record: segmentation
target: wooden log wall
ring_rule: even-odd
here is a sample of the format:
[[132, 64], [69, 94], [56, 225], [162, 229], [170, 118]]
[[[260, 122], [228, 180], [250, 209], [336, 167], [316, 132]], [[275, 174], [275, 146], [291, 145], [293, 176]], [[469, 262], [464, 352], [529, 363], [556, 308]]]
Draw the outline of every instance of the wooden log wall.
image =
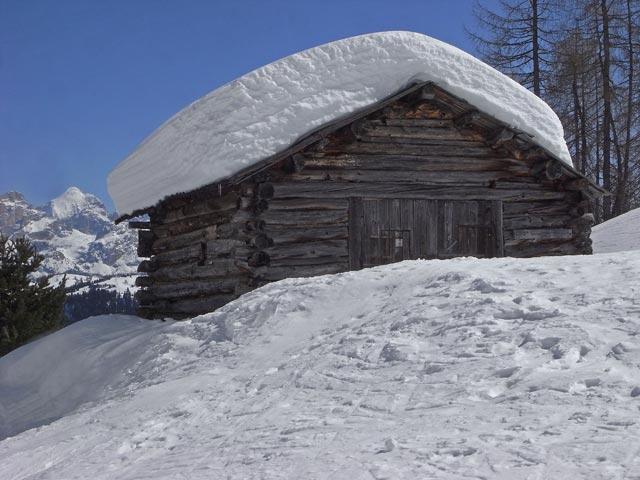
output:
[[258, 247], [264, 245], [263, 223], [257, 220], [260, 199], [248, 184], [241, 189], [218, 198], [214, 195], [186, 197], [163, 202], [151, 215], [147, 230], [140, 230], [141, 253], [150, 258], [139, 265], [139, 272], [147, 274], [136, 279], [141, 288], [137, 296], [141, 306], [138, 313], [149, 318], [182, 318], [208, 312], [216, 309], [255, 287], [248, 266], [248, 259]]
[[489, 200], [500, 203], [503, 214], [500, 223], [503, 255], [521, 257], [591, 253], [589, 236], [592, 219], [582, 187], [545, 154], [466, 106], [450, 102], [447, 97], [428, 95], [398, 101], [335, 132], [241, 184], [235, 190], [220, 197], [214, 191], [165, 201], [152, 213], [149, 224], [140, 224], [140, 255], [151, 257], [139, 267], [147, 276], [139, 278], [141, 314], [154, 318], [166, 316], [177, 318], [208, 312], [265, 283], [285, 278], [336, 273], [349, 270], [349, 219], [350, 197], [443, 200]]
[[269, 180], [274, 186], [274, 197], [261, 217], [265, 222], [265, 231], [274, 241], [274, 247], [266, 250], [277, 269], [268, 269], [259, 275], [268, 280], [297, 276], [305, 276], [349, 270], [348, 227], [349, 197], [467, 200], [501, 200], [503, 204], [504, 255], [524, 257], [533, 256], [590, 253], [588, 204], [579, 189], [570, 186], [571, 180], [558, 175], [556, 166], [550, 174], [550, 165], [555, 163], [537, 149], [527, 155], [513, 139], [499, 130], [490, 137], [470, 125], [478, 119], [469, 117], [465, 111], [444, 108], [440, 102], [427, 100], [416, 106], [399, 101], [330, 135], [325, 141], [314, 144], [296, 155], [294, 172], [289, 166], [292, 160], [269, 172]]

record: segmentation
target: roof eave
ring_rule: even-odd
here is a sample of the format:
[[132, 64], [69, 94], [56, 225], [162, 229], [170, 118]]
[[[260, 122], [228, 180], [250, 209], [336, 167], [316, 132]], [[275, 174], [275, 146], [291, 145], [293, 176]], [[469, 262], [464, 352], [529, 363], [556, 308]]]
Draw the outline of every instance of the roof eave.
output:
[[[325, 124], [301, 137], [290, 146], [236, 173], [225, 178], [186, 192], [173, 194], [165, 197], [151, 206], [136, 210], [130, 214], [122, 215], [115, 220], [115, 224], [144, 215], [151, 214], [159, 204], [170, 199], [177, 198], [200, 191], [217, 191], [220, 196], [228, 192], [238, 184], [254, 176], [268, 168], [272, 165], [290, 156], [341, 128], [374, 112], [399, 99], [417, 92], [423, 97], [430, 97], [430, 90], [440, 90], [461, 104], [470, 105], [468, 114], [474, 111], [489, 119], [501, 128], [511, 131], [515, 136], [523, 133], [486, 113], [478, 110], [466, 101], [452, 94], [432, 82], [412, 82], [397, 92], [377, 102], [357, 111]], [[588, 187], [584, 190], [585, 194], [591, 198], [600, 198], [611, 194], [575, 169], [544, 148], [534, 143], [533, 138], [529, 136], [528, 141], [531, 145], [541, 150], [550, 159], [560, 163], [564, 171], [574, 178], [588, 180]]]

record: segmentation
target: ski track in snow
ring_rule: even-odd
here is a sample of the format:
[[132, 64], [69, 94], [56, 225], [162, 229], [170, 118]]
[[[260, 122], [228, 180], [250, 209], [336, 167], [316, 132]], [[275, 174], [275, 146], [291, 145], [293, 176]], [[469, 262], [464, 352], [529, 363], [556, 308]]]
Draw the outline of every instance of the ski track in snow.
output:
[[[89, 319], [87, 325], [105, 338], [119, 338], [130, 329], [129, 345], [119, 345], [129, 364], [117, 363], [118, 373], [88, 385], [94, 392], [83, 406], [69, 405], [59, 420], [0, 441], [0, 479], [118, 478], [122, 479], [297, 478], [362, 480], [393, 478], [490, 479], [640, 479], [640, 256], [636, 251], [605, 255], [527, 259], [413, 261], [339, 275], [282, 281], [249, 293], [215, 313], [182, 322], [150, 322], [149, 334], [140, 334], [140, 321], [131, 317]], [[87, 344], [76, 335], [64, 354], [76, 360], [81, 376], [84, 358], [106, 355], [114, 344]], [[0, 379], [4, 384], [3, 369], [16, 363], [19, 350], [0, 360]], [[13, 418], [15, 429], [31, 412], [17, 400], [19, 414]], [[115, 358], [104, 357], [104, 370], [111, 369]]]

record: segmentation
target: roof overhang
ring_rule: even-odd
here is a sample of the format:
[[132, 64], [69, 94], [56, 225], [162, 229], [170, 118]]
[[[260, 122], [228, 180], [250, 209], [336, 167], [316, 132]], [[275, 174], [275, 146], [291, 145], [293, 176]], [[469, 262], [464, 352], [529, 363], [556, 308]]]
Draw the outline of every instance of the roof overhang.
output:
[[233, 175], [190, 191], [169, 195], [152, 206], [134, 211], [130, 214], [121, 216], [114, 222], [117, 224], [129, 219], [152, 213], [163, 201], [181, 198], [196, 194], [215, 194], [222, 196], [236, 188], [241, 183], [246, 181], [277, 163], [286, 159], [312, 144], [322, 140], [335, 131], [367, 116], [402, 98], [414, 96], [415, 101], [435, 101], [444, 107], [455, 108], [459, 124], [467, 128], [476, 128], [482, 130], [488, 138], [501, 137], [500, 147], [511, 141], [530, 157], [545, 157], [549, 161], [556, 163], [563, 176], [580, 181], [575, 183], [575, 189], [581, 191], [590, 198], [597, 198], [611, 194], [574, 168], [558, 158], [548, 150], [538, 145], [532, 136], [512, 127], [497, 119], [479, 110], [471, 104], [429, 81], [410, 84], [404, 88], [384, 99], [357, 111], [325, 124], [302, 136], [289, 147], [261, 160]]

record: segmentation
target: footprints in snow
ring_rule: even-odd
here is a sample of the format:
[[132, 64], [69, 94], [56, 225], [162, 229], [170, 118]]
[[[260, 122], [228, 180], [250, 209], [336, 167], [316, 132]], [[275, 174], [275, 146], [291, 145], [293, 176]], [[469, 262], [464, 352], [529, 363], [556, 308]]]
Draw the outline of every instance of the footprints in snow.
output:
[[513, 375], [520, 370], [521, 367], [517, 366], [513, 366], [515, 367], [510, 367], [501, 369], [495, 372], [493, 376], [500, 378], [509, 378]]
[[530, 306], [527, 312], [523, 308], [507, 309], [502, 309], [498, 312], [493, 314], [493, 317], [497, 319], [510, 320], [516, 320], [521, 319], [527, 321], [536, 321], [543, 320], [559, 316], [561, 313], [560, 309], [546, 310], [538, 306]]

